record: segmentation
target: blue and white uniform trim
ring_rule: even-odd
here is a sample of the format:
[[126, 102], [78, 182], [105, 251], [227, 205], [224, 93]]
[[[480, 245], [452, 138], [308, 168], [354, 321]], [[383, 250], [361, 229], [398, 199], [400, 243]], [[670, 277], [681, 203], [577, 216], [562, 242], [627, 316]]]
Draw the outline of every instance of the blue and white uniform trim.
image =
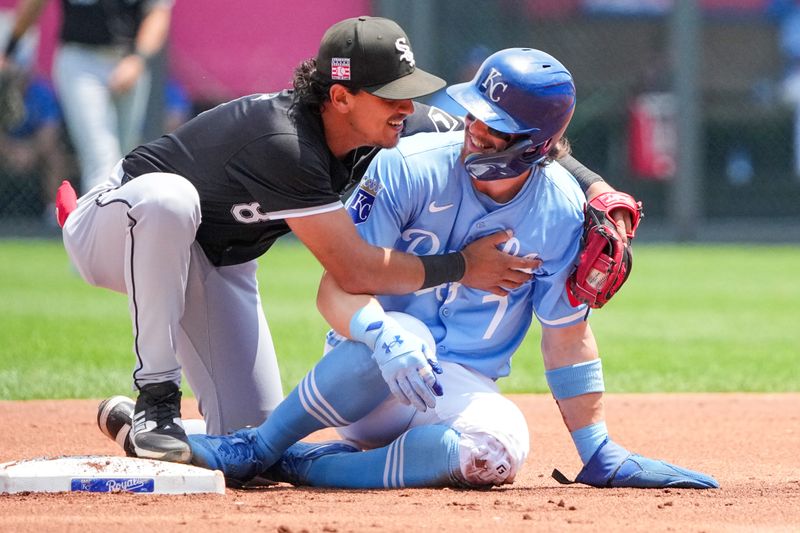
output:
[[300, 401], [305, 411], [327, 427], [341, 427], [353, 423], [341, 416], [321, 394], [316, 384], [315, 373], [315, 367], [303, 378], [297, 390]]

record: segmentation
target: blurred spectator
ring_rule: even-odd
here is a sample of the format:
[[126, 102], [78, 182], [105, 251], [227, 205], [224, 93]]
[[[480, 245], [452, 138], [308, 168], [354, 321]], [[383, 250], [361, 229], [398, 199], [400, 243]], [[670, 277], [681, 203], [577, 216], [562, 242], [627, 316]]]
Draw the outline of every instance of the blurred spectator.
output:
[[22, 95], [23, 107], [22, 119], [13, 124], [8, 124], [0, 132], [0, 171], [9, 184], [20, 190], [39, 188], [43, 207], [43, 220], [50, 226], [55, 227], [54, 202], [56, 190], [62, 179], [72, 176], [72, 162], [64, 142], [62, 116], [52, 86], [44, 77], [24, 71], [13, 72], [14, 82]]
[[785, 62], [781, 92], [782, 100], [795, 108], [793, 141], [794, 161], [794, 174], [800, 179], [800, 3], [795, 0], [773, 0], [770, 9], [779, 21], [779, 43]]
[[[173, 0], [61, 0], [62, 18], [59, 48], [54, 58], [53, 78], [64, 113], [67, 127], [81, 167], [81, 188], [84, 193], [105, 179], [112, 168], [123, 155], [139, 144], [145, 115], [151, 80], [148, 60], [162, 49], [168, 34]], [[8, 56], [13, 52], [19, 40], [38, 19], [48, 0], [19, 0], [16, 20], [3, 56], [0, 56], [0, 67], [6, 66]]]
[[[0, 123], [0, 175], [3, 181], [4, 212], [29, 213], [33, 210], [43, 209], [43, 220], [50, 226], [56, 227], [53, 202], [56, 190], [62, 179], [73, 176], [75, 172], [74, 163], [67, 148], [61, 111], [52, 85], [45, 77], [34, 71], [34, 58], [38, 40], [32, 35], [17, 47], [13, 64], [2, 70], [4, 108]], [[0, 34], [7, 35], [10, 31], [10, 17], [3, 16]], [[33, 207], [31, 202], [35, 197], [41, 200]]]
[[183, 85], [177, 79], [170, 77], [167, 81], [164, 88], [164, 133], [170, 133], [189, 119], [194, 115], [192, 103]]

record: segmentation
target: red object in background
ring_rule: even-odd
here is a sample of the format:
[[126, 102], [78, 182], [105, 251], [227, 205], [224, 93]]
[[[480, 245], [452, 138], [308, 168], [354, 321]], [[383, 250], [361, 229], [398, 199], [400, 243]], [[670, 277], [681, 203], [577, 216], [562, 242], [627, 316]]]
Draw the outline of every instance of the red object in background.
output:
[[56, 216], [59, 226], [63, 228], [66, 221], [71, 212], [77, 207], [77, 196], [75, 191], [68, 180], [64, 180], [57, 190], [55, 203], [56, 209]]
[[676, 165], [677, 133], [675, 123], [675, 105], [674, 96], [668, 93], [646, 93], [636, 97], [629, 109], [628, 149], [630, 169], [635, 176], [645, 179], [658, 180], [667, 180], [674, 176]]

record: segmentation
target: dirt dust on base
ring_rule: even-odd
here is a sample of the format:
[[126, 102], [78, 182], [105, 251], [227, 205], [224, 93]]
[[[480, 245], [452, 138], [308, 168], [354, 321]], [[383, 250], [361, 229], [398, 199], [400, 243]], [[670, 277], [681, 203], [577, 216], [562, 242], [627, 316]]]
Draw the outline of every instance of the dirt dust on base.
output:
[[[711, 474], [722, 484], [720, 490], [652, 489], [598, 489], [580, 485], [561, 486], [549, 476], [555, 466], [571, 478], [580, 469], [580, 462], [551, 397], [544, 395], [511, 395], [526, 415], [531, 431], [532, 454], [513, 485], [482, 491], [446, 489], [349, 490], [297, 488], [282, 484], [258, 490], [227, 490], [226, 495], [188, 495], [170, 496], [72, 493], [0, 495], [0, 531], [17, 532], [38, 531], [165, 531], [197, 531], [360, 532], [473, 531], [478, 532], [553, 531], [800, 532], [800, 394], [606, 395], [607, 420], [612, 438], [632, 451]], [[96, 400], [0, 402], [0, 462], [45, 456], [78, 455], [123, 455], [120, 449], [96, 429]], [[184, 418], [198, 415], [193, 400], [184, 401]], [[311, 436], [310, 440], [334, 438], [334, 434], [329, 429]]]

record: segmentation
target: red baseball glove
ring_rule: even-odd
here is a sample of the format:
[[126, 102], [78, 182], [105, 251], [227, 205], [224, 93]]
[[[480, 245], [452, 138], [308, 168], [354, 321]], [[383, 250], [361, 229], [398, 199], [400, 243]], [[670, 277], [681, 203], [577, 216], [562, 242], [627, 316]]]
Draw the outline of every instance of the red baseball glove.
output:
[[[642, 215], [642, 204], [626, 193], [616, 192], [608, 192], [598, 195], [586, 205], [585, 212], [583, 246], [578, 265], [567, 281], [567, 293], [572, 305], [577, 306], [584, 303], [593, 308], [600, 308], [611, 299], [628, 278], [632, 267], [632, 252], [631, 243]], [[631, 217], [631, 231], [627, 235], [627, 243], [623, 242], [609, 213], [618, 208], [627, 210]]]

